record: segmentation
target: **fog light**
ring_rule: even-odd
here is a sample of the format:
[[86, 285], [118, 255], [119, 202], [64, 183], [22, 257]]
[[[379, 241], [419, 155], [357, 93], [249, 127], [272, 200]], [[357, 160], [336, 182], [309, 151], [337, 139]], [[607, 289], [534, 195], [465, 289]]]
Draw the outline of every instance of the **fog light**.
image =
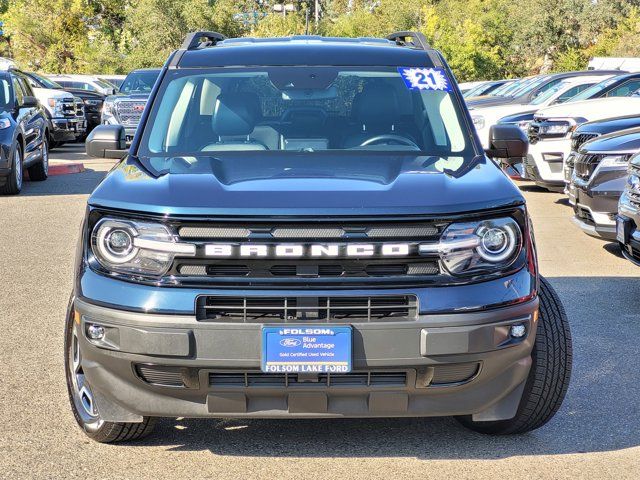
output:
[[99, 325], [90, 324], [87, 329], [87, 333], [88, 337], [92, 340], [101, 340], [103, 339], [105, 334], [105, 328]]
[[515, 324], [517, 325], [512, 325], [510, 328], [510, 336], [513, 338], [521, 338], [525, 336], [526, 332], [526, 326], [523, 324]]

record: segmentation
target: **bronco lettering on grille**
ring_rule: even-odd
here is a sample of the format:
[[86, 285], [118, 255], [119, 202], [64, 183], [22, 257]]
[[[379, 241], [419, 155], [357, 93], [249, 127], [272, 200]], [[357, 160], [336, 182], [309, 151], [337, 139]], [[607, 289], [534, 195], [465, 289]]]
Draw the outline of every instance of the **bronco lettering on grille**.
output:
[[411, 245], [406, 243], [382, 244], [305, 244], [251, 244], [242, 245], [224, 244], [209, 244], [205, 246], [205, 255], [211, 257], [275, 257], [279, 258], [286, 257], [369, 257], [373, 256], [390, 257], [409, 256], [411, 249]]

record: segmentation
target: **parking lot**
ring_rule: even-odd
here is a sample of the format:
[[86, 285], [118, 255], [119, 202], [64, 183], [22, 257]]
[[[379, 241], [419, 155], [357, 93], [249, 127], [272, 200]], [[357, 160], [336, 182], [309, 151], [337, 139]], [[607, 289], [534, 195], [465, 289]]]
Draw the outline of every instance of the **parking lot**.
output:
[[[571, 211], [562, 194], [550, 193], [522, 184], [534, 221], [541, 271], [550, 279], [563, 300], [571, 323], [574, 342], [574, 371], [567, 399], [556, 417], [546, 426], [525, 436], [489, 437], [467, 431], [451, 419], [345, 420], [318, 421], [232, 420], [162, 420], [153, 436], [135, 444], [105, 445], [88, 440], [77, 427], [69, 410], [63, 368], [63, 329], [65, 308], [72, 285], [73, 258], [87, 196], [111, 166], [110, 162], [86, 161], [84, 173], [52, 177], [43, 183], [26, 183], [22, 195], [0, 199], [0, 478], [314, 478], [637, 478], [640, 465], [640, 342], [640, 315], [638, 307], [640, 269], [622, 258], [616, 246], [587, 236], [571, 223]], [[51, 153], [54, 160], [84, 159], [81, 146], [68, 146]]]

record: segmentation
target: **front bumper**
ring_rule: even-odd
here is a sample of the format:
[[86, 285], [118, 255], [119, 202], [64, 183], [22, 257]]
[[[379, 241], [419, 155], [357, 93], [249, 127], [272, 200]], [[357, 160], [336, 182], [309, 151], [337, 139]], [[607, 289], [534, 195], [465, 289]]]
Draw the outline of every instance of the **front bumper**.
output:
[[618, 210], [618, 203], [625, 185], [627, 172], [626, 168], [597, 168], [588, 181], [583, 181], [574, 175], [571, 182], [568, 186], [569, 200], [574, 210], [574, 222], [587, 234], [609, 240], [616, 240], [616, 214]]
[[[511, 418], [515, 415], [531, 363], [531, 352], [536, 332], [538, 300], [481, 312], [423, 315], [405, 321], [353, 323], [353, 372], [332, 381], [327, 378], [289, 374], [287, 378], [260, 373], [261, 324], [199, 322], [195, 316], [139, 313], [98, 306], [76, 298], [73, 304], [83, 332], [90, 323], [103, 325], [107, 333], [104, 341], [92, 341], [80, 334], [84, 373], [95, 391], [99, 411], [109, 421], [129, 421], [146, 416], [219, 417], [366, 417], [473, 415], [475, 420], [495, 420]], [[513, 340], [508, 333], [511, 324], [526, 324], [527, 334], [523, 339]], [[377, 383], [371, 379], [394, 373], [395, 383]], [[169, 372], [175, 383], [169, 386], [160, 378]], [[143, 374], [144, 368], [153, 370], [148, 378]]]
[[637, 204], [630, 202], [627, 192], [624, 192], [619, 203], [619, 212], [617, 218], [618, 228], [622, 227], [618, 233], [617, 238], [624, 256], [636, 265], [640, 266], [640, 209]]
[[82, 136], [86, 131], [86, 121], [81, 118], [51, 118], [51, 130], [50, 134], [53, 140], [57, 142], [62, 142], [73, 141], [78, 137]]
[[564, 188], [564, 177], [563, 164], [565, 160], [571, 152], [571, 142], [569, 138], [560, 138], [558, 139], [545, 139], [537, 142], [529, 146], [528, 155], [526, 160], [527, 176], [538, 185], [553, 191], [563, 192]]

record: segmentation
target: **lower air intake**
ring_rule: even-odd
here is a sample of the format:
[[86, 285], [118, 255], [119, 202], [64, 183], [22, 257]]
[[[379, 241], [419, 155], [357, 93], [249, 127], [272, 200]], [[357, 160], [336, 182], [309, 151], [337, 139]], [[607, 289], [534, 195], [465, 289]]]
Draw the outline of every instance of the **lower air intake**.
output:
[[230, 296], [200, 296], [197, 301], [197, 319], [201, 321], [254, 323], [275, 322], [281, 323], [306, 321], [315, 322], [374, 321], [403, 321], [416, 319], [418, 308], [417, 298], [412, 295], [402, 295], [400, 296], [376, 296], [366, 297], [346, 296], [324, 297], [278, 297], [258, 296], [252, 297]]

